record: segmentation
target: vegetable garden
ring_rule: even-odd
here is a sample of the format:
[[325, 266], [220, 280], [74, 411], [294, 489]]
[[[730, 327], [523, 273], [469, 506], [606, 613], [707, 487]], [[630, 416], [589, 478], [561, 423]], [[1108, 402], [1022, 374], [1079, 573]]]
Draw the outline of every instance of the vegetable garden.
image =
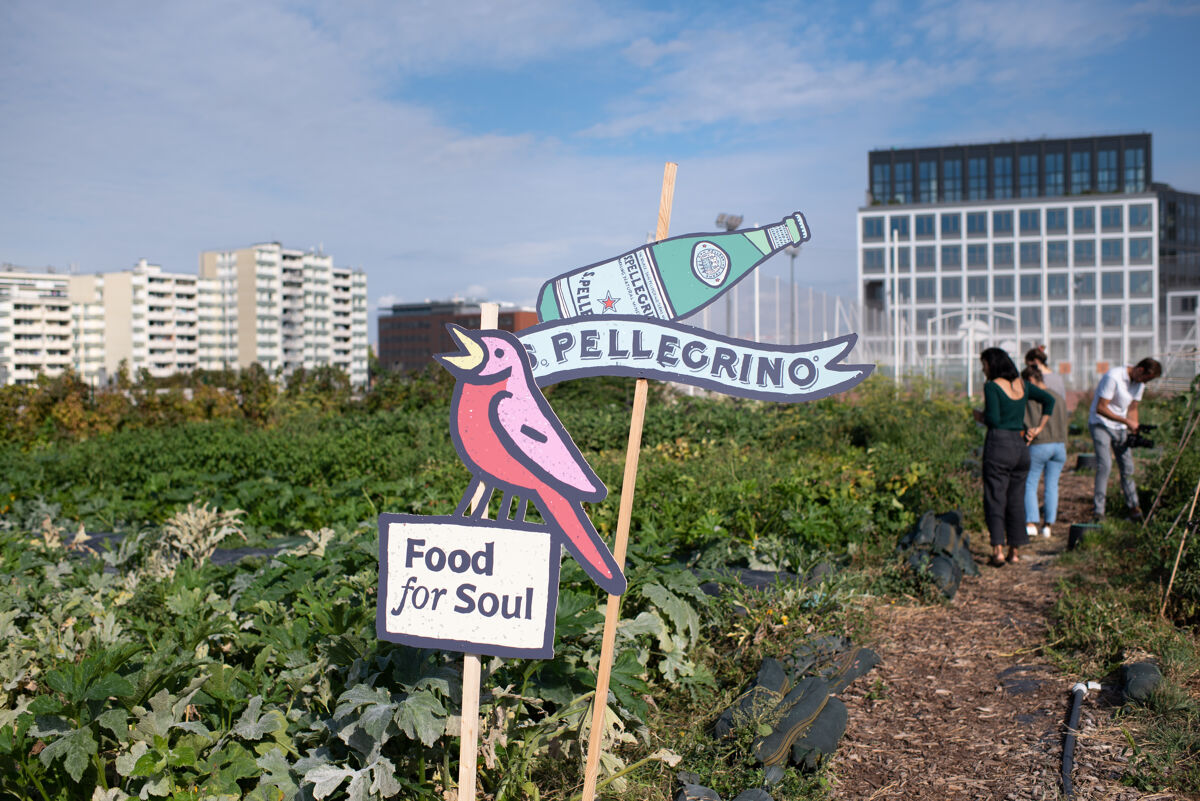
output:
[[[395, 646], [375, 639], [378, 513], [448, 514], [469, 478], [452, 449], [446, 423], [450, 383], [440, 374], [389, 378], [359, 399], [334, 375], [305, 375], [278, 389], [260, 372], [244, 371], [170, 388], [142, 381], [94, 395], [69, 376], [31, 388], [0, 388], [0, 635], [0, 797], [53, 799], [194, 798], [444, 798], [454, 784], [459, 682], [457, 655]], [[805, 633], [868, 635], [871, 596], [930, 597], [925, 586], [891, 559], [892, 546], [926, 509], [965, 509], [969, 528], [978, 529], [978, 500], [969, 456], [980, 440], [964, 401], [921, 386], [902, 393], [874, 378], [846, 397], [786, 407], [654, 390], [647, 414], [612, 692], [605, 797], [669, 799], [677, 756], [724, 794], [762, 779], [742, 736], [718, 742], [704, 732], [766, 656], [783, 656]], [[563, 561], [555, 659], [485, 661], [480, 787], [494, 799], [570, 799], [581, 781], [581, 753], [603, 622], [601, 594], [571, 559]], [[602, 535], [614, 528], [633, 382], [591, 379], [555, 386], [546, 396], [612, 494], [589, 511]], [[840, 568], [821, 582], [752, 593], [734, 582], [717, 598], [699, 587], [731, 565], [803, 574], [820, 560]], [[1176, 581], [1177, 617], [1195, 620], [1200, 566], [1192, 556]], [[787, 776], [781, 797], [823, 797], [820, 772]], [[1200, 470], [1193, 457], [1180, 465], [1181, 476]]]

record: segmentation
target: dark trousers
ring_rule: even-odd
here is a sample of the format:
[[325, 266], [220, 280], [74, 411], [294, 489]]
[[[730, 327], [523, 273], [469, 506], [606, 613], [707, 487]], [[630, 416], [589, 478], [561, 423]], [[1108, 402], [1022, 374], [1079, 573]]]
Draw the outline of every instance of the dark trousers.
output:
[[989, 429], [984, 445], [982, 474], [984, 494], [984, 514], [992, 546], [1007, 544], [1012, 547], [1022, 546], [1029, 542], [1025, 527], [1024, 495], [1026, 478], [1030, 468], [1030, 455], [1021, 431]]

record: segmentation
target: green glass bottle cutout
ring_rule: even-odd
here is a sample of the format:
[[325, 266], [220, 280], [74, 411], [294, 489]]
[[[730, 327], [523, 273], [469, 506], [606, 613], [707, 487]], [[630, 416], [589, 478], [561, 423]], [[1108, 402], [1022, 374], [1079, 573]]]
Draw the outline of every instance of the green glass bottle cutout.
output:
[[573, 270], [548, 281], [542, 286], [537, 303], [539, 320], [546, 321], [607, 313], [648, 316], [668, 320], [683, 318], [711, 303], [774, 253], [809, 240], [809, 229], [803, 215], [798, 211], [776, 224], [730, 232], [683, 235], [644, 246], [611, 259]]

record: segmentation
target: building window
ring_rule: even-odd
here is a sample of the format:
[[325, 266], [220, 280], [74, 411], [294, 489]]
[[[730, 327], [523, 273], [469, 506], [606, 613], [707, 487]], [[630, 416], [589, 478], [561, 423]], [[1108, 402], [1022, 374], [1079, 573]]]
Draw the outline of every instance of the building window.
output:
[[1022, 242], [1020, 245], [1020, 265], [1023, 267], [1041, 267], [1041, 242]]
[[1122, 206], [1103, 206], [1101, 209], [1101, 229], [1106, 232], [1115, 231], [1121, 231], [1123, 227], [1122, 222]]
[[1075, 307], [1075, 328], [1079, 330], [1094, 330], [1096, 323], [1095, 307], [1091, 305], [1080, 305]]
[[1089, 233], [1095, 231], [1094, 209], [1091, 207], [1075, 207], [1073, 217], [1073, 229], [1075, 234], [1084, 233]]
[[993, 297], [997, 300], [1011, 300], [1014, 296], [1014, 278], [1009, 275], [997, 275], [993, 277]]
[[1151, 240], [1149, 237], [1130, 238], [1129, 243], [1130, 250], [1129, 257], [1130, 263], [1137, 264], [1147, 264], [1152, 262]]
[[962, 200], [962, 163], [960, 159], [946, 160], [943, 164], [943, 181], [944, 201], [949, 202], [957, 202]]
[[1083, 273], [1075, 276], [1074, 280], [1075, 298], [1094, 298], [1096, 289], [1094, 273]]
[[1046, 243], [1047, 266], [1066, 266], [1068, 262], [1068, 254], [1067, 247], [1068, 243], [1064, 240], [1059, 240], [1055, 241], [1050, 241]]
[[1129, 306], [1129, 324], [1131, 328], [1144, 329], [1151, 328], [1153, 317], [1151, 304], [1133, 304]]
[[1047, 233], [1065, 233], [1067, 230], [1067, 210], [1063, 208], [1046, 209], [1046, 229]]
[[1121, 264], [1123, 261], [1123, 240], [1119, 239], [1104, 239], [1101, 243], [1101, 263], [1105, 265], [1110, 265]]
[[993, 246], [993, 267], [996, 269], [1011, 269], [1013, 266], [1013, 260], [1014, 252], [1012, 243], [995, 243]]
[[936, 279], [932, 278], [915, 278], [916, 302], [933, 302], [936, 298]]
[[1046, 153], [1045, 158], [1045, 196], [1060, 196], [1065, 193], [1064, 153]]
[[1119, 363], [1123, 361], [1122, 352], [1122, 342], [1120, 337], [1106, 337], [1102, 340], [1101, 355], [1102, 359], [1111, 363]]
[[1041, 300], [1041, 286], [1040, 275], [1022, 275], [1019, 282], [1020, 296], [1020, 300]]
[[1072, 194], [1083, 194], [1091, 191], [1091, 165], [1090, 152], [1074, 152], [1071, 159], [1071, 188]]
[[1122, 298], [1124, 295], [1124, 274], [1120, 272], [1105, 272], [1101, 274], [1101, 296], [1104, 298]]
[[865, 217], [863, 220], [863, 236], [864, 240], [882, 240], [884, 235], [884, 219], [881, 217]]
[[986, 302], [988, 299], [988, 279], [984, 276], [978, 276], [967, 278], [967, 302]]
[[884, 250], [877, 248], [863, 249], [863, 269], [864, 273], [880, 273], [884, 272]]
[[962, 287], [962, 279], [954, 275], [954, 277], [943, 277], [941, 283], [942, 303], [958, 304], [961, 303]]
[[906, 240], [909, 238], [909, 219], [908, 215], [894, 215], [890, 217], [890, 228], [895, 234], [895, 239]]
[[1014, 316], [1014, 309], [1010, 307], [998, 307], [993, 310], [998, 314], [994, 319], [996, 330], [1002, 332], [1010, 332], [1015, 329]]
[[1131, 193], [1144, 191], [1146, 187], [1146, 154], [1144, 148], [1138, 147], [1133, 147], [1125, 149], [1125, 191]]
[[896, 249], [897, 266], [897, 270], [903, 272], [908, 272], [910, 269], [910, 260], [911, 248], [907, 247], [901, 247]]
[[877, 203], [888, 203], [890, 196], [889, 165], [877, 163], [872, 166], [872, 192], [873, 200]]
[[1134, 204], [1129, 207], [1129, 228], [1132, 230], [1147, 230], [1151, 228], [1151, 204]]
[[986, 269], [987, 265], [987, 246], [984, 244], [967, 244], [967, 267], [970, 269]]
[[987, 198], [987, 163], [986, 158], [981, 157], [968, 159], [968, 200], [982, 200]]
[[1123, 307], [1120, 305], [1104, 305], [1101, 309], [1101, 324], [1106, 329], [1119, 329], [1122, 324], [1122, 313]]
[[895, 202], [903, 204], [911, 203], [912, 198], [912, 184], [913, 180], [912, 171], [912, 163], [898, 163], [894, 165]]
[[987, 235], [987, 212], [970, 212], [966, 214], [967, 234], [972, 237], [981, 237]]
[[1076, 240], [1074, 243], [1074, 257], [1073, 262], [1075, 266], [1091, 266], [1095, 264], [1095, 244], [1093, 240]]
[[906, 302], [910, 300], [911, 294], [910, 279], [897, 279], [897, 286], [900, 300]]
[[1048, 310], [1048, 318], [1049, 326], [1052, 331], [1065, 331], [1069, 329], [1069, 312], [1067, 306], [1051, 306]]
[[1046, 287], [1047, 291], [1047, 298], [1054, 299], [1065, 299], [1069, 297], [1068, 286], [1068, 276], [1064, 273], [1051, 273], [1047, 275]]
[[922, 161], [919, 165], [919, 201], [923, 203], [930, 203], [937, 202], [937, 163], [933, 161]]
[[916, 215], [914, 222], [915, 234], [917, 238], [932, 238], [935, 234], [935, 217], [931, 214], [926, 215]]
[[1023, 329], [1036, 330], [1040, 330], [1042, 326], [1041, 311], [1041, 307], [1020, 307], [1020, 324]]
[[996, 156], [993, 162], [994, 173], [993, 178], [993, 197], [997, 199], [1004, 199], [1011, 198], [1013, 194], [1013, 161], [1011, 156]]
[[1013, 232], [1013, 216], [1011, 211], [994, 211], [992, 223], [993, 229], [993, 236], [1012, 236]]
[[916, 248], [916, 267], [918, 271], [933, 271], [936, 267], [936, 247], [931, 245], [929, 246], [920, 246]]
[[1019, 156], [1019, 193], [1021, 197], [1034, 197], [1038, 196], [1039, 185], [1038, 178], [1038, 156], [1033, 153]]
[[1034, 235], [1040, 233], [1040, 210], [1036, 209], [1024, 209], [1019, 212], [1020, 233], [1023, 235]]
[[943, 213], [940, 218], [941, 222], [941, 235], [945, 238], [957, 238], [961, 236], [961, 215], [958, 213]]
[[1117, 191], [1118, 166], [1117, 159], [1117, 149], [1106, 149], [1098, 151], [1097, 158], [1097, 190], [1101, 193], [1112, 193]]
[[960, 269], [962, 266], [962, 251], [960, 245], [943, 245], [941, 251], [942, 269]]
[[1131, 297], [1150, 297], [1153, 293], [1153, 273], [1150, 271], [1131, 271], [1129, 274], [1129, 293]]

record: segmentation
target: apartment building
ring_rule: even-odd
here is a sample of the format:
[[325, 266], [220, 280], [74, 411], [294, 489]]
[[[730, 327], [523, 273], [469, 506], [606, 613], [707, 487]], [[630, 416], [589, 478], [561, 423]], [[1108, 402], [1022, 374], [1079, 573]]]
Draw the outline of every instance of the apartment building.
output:
[[69, 276], [28, 271], [5, 264], [0, 270], [0, 385], [32, 383], [39, 374], [58, 375], [72, 366], [73, 360], [71, 303], [69, 297]]
[[204, 291], [203, 313], [207, 335], [203, 337], [201, 367], [214, 370], [226, 366], [244, 367], [256, 361], [269, 371], [288, 375], [300, 368], [308, 369], [331, 364], [345, 371], [356, 386], [367, 383], [367, 334], [366, 275], [361, 271], [335, 267], [331, 256], [319, 251], [288, 250], [279, 243], [263, 243], [231, 251], [206, 251], [201, 254], [199, 273]]
[[[123, 361], [133, 375], [145, 369], [156, 378], [197, 369], [199, 333], [197, 276], [165, 272], [162, 267], [141, 259], [130, 270], [71, 276], [71, 299], [78, 308], [75, 313], [79, 335], [84, 338], [75, 346], [87, 354], [86, 371], [94, 371], [97, 353], [95, 334], [97, 329], [102, 329], [101, 347], [103, 376], [113, 377]], [[77, 367], [86, 380], [88, 373]]]
[[962, 146], [872, 151], [869, 155], [867, 204], [858, 210], [858, 289], [863, 318], [863, 342], [877, 361], [905, 371], [957, 374], [978, 369], [973, 354], [994, 344], [1019, 357], [1029, 346], [1045, 343], [1055, 367], [1077, 388], [1089, 386], [1109, 366], [1164, 352], [1167, 288], [1200, 287], [1196, 244], [1200, 221], [1177, 210], [1188, 210], [1200, 197], [1152, 182], [1150, 133], [1123, 136], [994, 143]]

